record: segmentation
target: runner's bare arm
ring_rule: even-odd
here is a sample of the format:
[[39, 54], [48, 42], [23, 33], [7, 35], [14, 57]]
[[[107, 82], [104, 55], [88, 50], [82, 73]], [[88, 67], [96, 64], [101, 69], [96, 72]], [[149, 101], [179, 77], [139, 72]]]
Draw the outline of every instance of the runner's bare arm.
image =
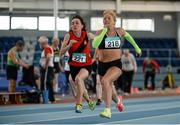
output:
[[68, 51], [73, 44], [77, 42], [78, 41], [72, 40], [70, 40], [70, 35], [68, 34], [70, 33], [66, 34], [62, 43], [62, 45], [60, 51], [60, 56], [64, 55], [66, 52], [67, 51]]

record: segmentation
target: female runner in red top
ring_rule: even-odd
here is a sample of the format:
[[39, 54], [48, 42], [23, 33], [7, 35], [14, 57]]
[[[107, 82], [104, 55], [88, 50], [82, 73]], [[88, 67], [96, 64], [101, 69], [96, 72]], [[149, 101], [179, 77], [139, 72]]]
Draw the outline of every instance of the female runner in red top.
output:
[[[70, 68], [70, 72], [71, 76], [77, 87], [76, 110], [75, 108], [76, 113], [81, 113], [82, 111], [82, 101], [83, 95], [86, 89], [84, 84], [84, 80], [89, 76], [91, 72], [91, 68], [92, 60], [90, 54], [90, 39], [93, 39], [93, 34], [89, 33], [87, 33], [85, 28], [85, 24], [83, 20], [80, 16], [77, 15], [73, 17], [71, 23], [71, 30], [65, 35], [63, 43], [60, 51], [61, 55], [68, 51], [70, 56], [69, 61]], [[89, 98], [88, 105], [90, 110], [94, 110], [94, 104]]]

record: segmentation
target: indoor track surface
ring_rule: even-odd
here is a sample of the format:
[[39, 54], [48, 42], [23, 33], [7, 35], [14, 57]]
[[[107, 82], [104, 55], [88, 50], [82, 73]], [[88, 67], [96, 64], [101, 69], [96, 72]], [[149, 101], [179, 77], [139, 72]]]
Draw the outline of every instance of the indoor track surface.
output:
[[87, 106], [85, 102], [84, 105], [83, 113], [77, 114], [74, 110], [74, 104], [70, 103], [64, 104], [41, 104], [31, 105], [9, 106], [0, 106], [0, 124], [18, 124], [22, 123], [27, 124], [180, 124], [180, 96], [170, 96], [168, 97], [156, 97], [136, 99], [128, 99], [124, 100], [125, 108], [123, 112], [118, 112], [115, 107], [115, 105], [113, 102], [112, 109], [112, 118], [108, 119], [99, 117], [99, 113], [103, 110], [103, 104], [100, 106], [96, 106], [95, 111], [90, 111]]

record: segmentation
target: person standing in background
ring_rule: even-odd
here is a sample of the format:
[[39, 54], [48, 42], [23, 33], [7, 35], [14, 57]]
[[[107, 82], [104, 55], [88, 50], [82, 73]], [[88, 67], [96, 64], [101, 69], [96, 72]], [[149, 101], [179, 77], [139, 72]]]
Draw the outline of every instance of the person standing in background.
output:
[[53, 86], [53, 90], [54, 92], [58, 92], [58, 77], [61, 70], [62, 72], [62, 66], [61, 68], [59, 53], [60, 55], [59, 41], [60, 40], [56, 37], [53, 37], [52, 44], [52, 46], [54, 54], [54, 60], [53, 58], [54, 66], [54, 75]]
[[[21, 52], [23, 50], [24, 46], [24, 42], [20, 40], [18, 41], [17, 41], [15, 46], [8, 51], [7, 58], [7, 69], [6, 67], [7, 80], [9, 80], [9, 85], [8, 89], [9, 93], [14, 93], [16, 90], [16, 82], [18, 74], [18, 70], [19, 66], [20, 66], [24, 67], [28, 69], [29, 67], [28, 65], [23, 62], [20, 58], [19, 52]], [[15, 103], [15, 97], [14, 95], [10, 95], [9, 98], [9, 102], [11, 103]]]
[[63, 60], [64, 67], [63, 65], [65, 73], [65, 75], [67, 80], [67, 84], [68, 83], [70, 88], [72, 91], [73, 96], [76, 98], [76, 90], [74, 81], [73, 81], [71, 76], [70, 73], [70, 68], [68, 62], [69, 58], [69, 54], [68, 51], [64, 54], [63, 58], [64, 62]]
[[162, 88], [163, 90], [167, 88], [171, 88], [171, 89], [175, 88], [175, 80], [173, 74], [172, 66], [171, 65], [167, 65], [166, 74], [162, 81], [161, 80], [162, 86]]
[[138, 72], [137, 71], [137, 66], [136, 61], [134, 55], [130, 53], [128, 49], [124, 49], [123, 54], [121, 59], [122, 63], [122, 67], [123, 73], [122, 77], [123, 79], [123, 84], [122, 82], [123, 86], [124, 91], [123, 89], [123, 91], [126, 93], [131, 93], [132, 80], [133, 80], [134, 73]]
[[144, 75], [144, 88], [147, 89], [148, 89], [148, 79], [151, 77], [152, 90], [155, 90], [155, 76], [157, 72], [160, 72], [160, 67], [158, 63], [154, 60], [149, 58], [145, 58], [145, 59], [142, 65], [142, 71]]
[[98, 49], [96, 49], [94, 54], [92, 68], [92, 76], [94, 84], [94, 91], [96, 92], [97, 102], [96, 100], [96, 105], [101, 105], [102, 101], [102, 86], [100, 81], [100, 77], [98, 73]]
[[[49, 92], [49, 100], [51, 103], [55, 102], [55, 100], [53, 88], [54, 71], [54, 53], [52, 48], [48, 43], [48, 38], [45, 36], [41, 36], [38, 40], [38, 41], [40, 45], [40, 46], [43, 50], [41, 54], [40, 62], [41, 70], [41, 89], [43, 92], [44, 88], [44, 80], [46, 76], [47, 78], [45, 79], [47, 79], [45, 84], [46, 84], [47, 89]], [[46, 73], [47, 71], [47, 76], [45, 75]]]

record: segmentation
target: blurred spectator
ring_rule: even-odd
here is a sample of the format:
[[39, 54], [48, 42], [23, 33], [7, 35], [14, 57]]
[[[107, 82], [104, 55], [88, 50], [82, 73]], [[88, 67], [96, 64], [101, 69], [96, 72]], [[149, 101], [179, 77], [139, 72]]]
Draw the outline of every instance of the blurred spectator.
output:
[[60, 64], [60, 54], [59, 43], [59, 39], [55, 37], [54, 36], [52, 42], [52, 46], [54, 53], [54, 60], [53, 58], [54, 64], [54, 75], [53, 86], [53, 90], [54, 92], [58, 92], [58, 78], [59, 74], [62, 69], [61, 65]]
[[91, 75], [93, 80], [94, 86], [94, 91], [96, 94], [97, 99], [96, 104], [97, 105], [101, 105], [102, 101], [102, 87], [100, 79], [100, 75], [98, 73], [98, 62], [99, 58], [98, 51], [99, 53], [98, 49], [96, 49], [94, 54], [92, 67], [92, 71]]
[[142, 71], [144, 75], [144, 80], [145, 78], [144, 83], [144, 88], [147, 89], [148, 89], [148, 80], [151, 76], [151, 85], [152, 83], [151, 89], [154, 90], [155, 90], [155, 76], [158, 71], [159, 74], [160, 70], [160, 67], [158, 63], [154, 60], [149, 58], [145, 58], [145, 59], [142, 65]]
[[[53, 60], [54, 58], [54, 54], [53, 50], [51, 46], [49, 46], [48, 42], [48, 38], [45, 36], [41, 36], [38, 41], [40, 44], [40, 46], [43, 50], [41, 54], [40, 64], [41, 68], [41, 90], [43, 91], [45, 89], [44, 84], [45, 76], [46, 78], [47, 79], [45, 85], [46, 83], [46, 88], [49, 92], [49, 102], [50, 100], [52, 104], [55, 100], [53, 88], [54, 71], [54, 64]], [[45, 75], [47, 72], [47, 76]]]
[[98, 62], [93, 60], [92, 66], [92, 70], [91, 75], [94, 85], [93, 86], [93, 93], [96, 93], [96, 80], [97, 68], [97, 64]]
[[175, 84], [175, 82], [172, 71], [172, 66], [170, 65], [167, 66], [167, 71], [166, 75], [162, 81], [162, 88], [163, 90], [167, 88], [174, 88]]
[[63, 60], [63, 65], [66, 76], [67, 81], [69, 84], [69, 82], [70, 68], [68, 63], [69, 57], [69, 53], [67, 52], [63, 55], [65, 56], [61, 59]]
[[68, 63], [69, 59], [69, 54], [67, 51], [64, 55], [63, 60], [63, 65], [64, 69], [67, 82], [68, 86], [69, 84], [69, 89], [71, 89], [73, 96], [76, 97], [76, 89], [74, 81], [73, 81], [71, 76], [70, 73], [70, 68]]
[[93, 64], [92, 65], [92, 71], [91, 75], [93, 80], [94, 85], [93, 86], [93, 92], [96, 93], [97, 99], [96, 105], [100, 105], [102, 101], [102, 86], [100, 81], [100, 77], [97, 70], [98, 64], [98, 60], [94, 60]]
[[[7, 59], [7, 66], [6, 70], [7, 70], [6, 72], [7, 76], [7, 80], [9, 80], [9, 87], [8, 89], [9, 93], [14, 93], [16, 90], [16, 82], [18, 74], [18, 70], [19, 66], [20, 66], [24, 67], [28, 69], [29, 67], [28, 65], [23, 62], [20, 58], [19, 52], [21, 52], [23, 50], [24, 46], [24, 42], [20, 40], [21, 41], [17, 41], [15, 46], [11, 48], [8, 52]], [[15, 96], [10, 94], [9, 98], [9, 102], [11, 103], [15, 103]]]
[[138, 72], [137, 71], [137, 66], [136, 61], [134, 55], [130, 53], [128, 49], [124, 49], [123, 54], [121, 59], [122, 63], [122, 67], [123, 75], [122, 74], [123, 82], [123, 89], [124, 89], [123, 91], [127, 93], [130, 93], [131, 91], [132, 82], [134, 73]]

